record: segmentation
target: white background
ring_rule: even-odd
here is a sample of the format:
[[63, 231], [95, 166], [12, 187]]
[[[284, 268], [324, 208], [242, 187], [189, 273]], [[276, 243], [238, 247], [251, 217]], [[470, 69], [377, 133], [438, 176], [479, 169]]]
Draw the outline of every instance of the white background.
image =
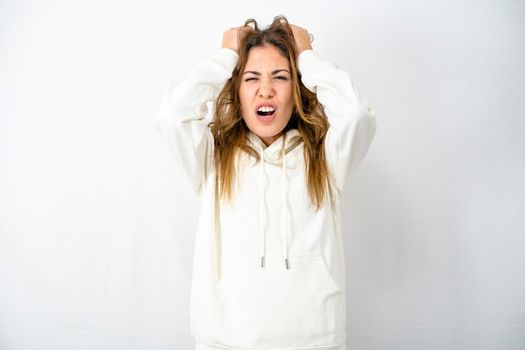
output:
[[348, 350], [472, 349], [525, 350], [525, 2], [517, 1], [281, 1], [248, 2], [244, 1], [137, 2], [121, 1], [10, 1], [0, 1], [0, 350], [49, 349], [192, 349], [193, 341], [189, 332], [189, 299], [194, 237], [199, 209], [198, 200], [153, 125], [167, 82], [181, 79], [197, 62], [209, 58], [222, 43], [222, 32], [253, 17], [264, 27], [279, 13], [314, 34], [313, 46], [322, 57], [349, 71], [356, 87], [376, 110], [378, 131], [368, 154], [352, 179], [343, 200], [343, 224], [347, 263]]

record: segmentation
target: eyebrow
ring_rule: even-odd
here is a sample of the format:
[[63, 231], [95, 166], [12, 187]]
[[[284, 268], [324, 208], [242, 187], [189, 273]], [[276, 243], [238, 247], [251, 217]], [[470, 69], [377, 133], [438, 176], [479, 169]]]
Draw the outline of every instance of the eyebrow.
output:
[[[272, 75], [274, 75], [282, 71], [284, 71], [290, 73], [288, 70], [284, 69], [278, 69], [273, 71], [272, 70]], [[243, 75], [249, 73], [250, 73], [260, 76], [261, 74], [260, 72], [254, 71], [245, 71], [243, 74]]]

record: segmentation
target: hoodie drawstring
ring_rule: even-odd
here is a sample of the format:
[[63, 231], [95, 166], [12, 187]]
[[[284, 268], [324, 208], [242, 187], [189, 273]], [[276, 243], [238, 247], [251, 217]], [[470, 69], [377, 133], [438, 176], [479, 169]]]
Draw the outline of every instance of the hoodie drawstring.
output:
[[260, 220], [260, 236], [261, 258], [261, 267], [264, 267], [265, 259], [266, 244], [265, 240], [264, 219], [264, 175], [264, 153], [261, 147], [261, 151], [260, 153], [261, 157], [260, 176], [260, 208], [259, 212]]
[[286, 269], [289, 269], [288, 253], [287, 244], [287, 187], [286, 185], [287, 181], [287, 172], [286, 159], [283, 145], [282, 153], [283, 169], [283, 229], [282, 227], [283, 233], [283, 257], [284, 255]]
[[[283, 139], [282, 156], [282, 171], [283, 201], [283, 211], [282, 230], [283, 234], [282, 243], [283, 255], [286, 269], [289, 269], [288, 251], [287, 242], [287, 189], [286, 185], [287, 181], [287, 171], [284, 142]], [[260, 218], [260, 236], [261, 258], [261, 268], [265, 267], [266, 239], [264, 225], [265, 208], [264, 203], [264, 175], [265, 177], [264, 166], [265, 161], [262, 147], [260, 150], [261, 163], [260, 168], [260, 208], [259, 212]]]

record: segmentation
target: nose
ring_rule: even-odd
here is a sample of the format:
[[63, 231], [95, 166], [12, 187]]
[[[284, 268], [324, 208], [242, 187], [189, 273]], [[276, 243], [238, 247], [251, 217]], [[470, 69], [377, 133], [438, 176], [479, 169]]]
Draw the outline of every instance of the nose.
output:
[[272, 85], [270, 81], [272, 81], [270, 79], [266, 79], [262, 78], [261, 81], [259, 88], [259, 96], [263, 98], [268, 98], [273, 97], [274, 93], [274, 91]]

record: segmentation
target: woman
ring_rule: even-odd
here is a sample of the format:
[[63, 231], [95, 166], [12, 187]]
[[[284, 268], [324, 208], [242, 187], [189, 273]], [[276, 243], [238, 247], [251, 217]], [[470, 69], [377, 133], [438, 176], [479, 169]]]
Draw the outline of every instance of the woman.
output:
[[[339, 203], [345, 182], [367, 152], [376, 131], [375, 113], [352, 85], [348, 73], [322, 58], [312, 49], [308, 32], [303, 28], [290, 24], [284, 16], [277, 16], [268, 28], [260, 31], [254, 19], [247, 20], [243, 26], [224, 32], [222, 46], [211, 59], [198, 64], [179, 85], [171, 84], [166, 90], [163, 104], [156, 120], [158, 129], [169, 144], [202, 201], [202, 209], [196, 234], [190, 308], [192, 335], [196, 338], [196, 350], [227, 349], [298, 349], [344, 350], [346, 333], [345, 266], [340, 224]], [[208, 102], [213, 102], [213, 120], [207, 119]]]

